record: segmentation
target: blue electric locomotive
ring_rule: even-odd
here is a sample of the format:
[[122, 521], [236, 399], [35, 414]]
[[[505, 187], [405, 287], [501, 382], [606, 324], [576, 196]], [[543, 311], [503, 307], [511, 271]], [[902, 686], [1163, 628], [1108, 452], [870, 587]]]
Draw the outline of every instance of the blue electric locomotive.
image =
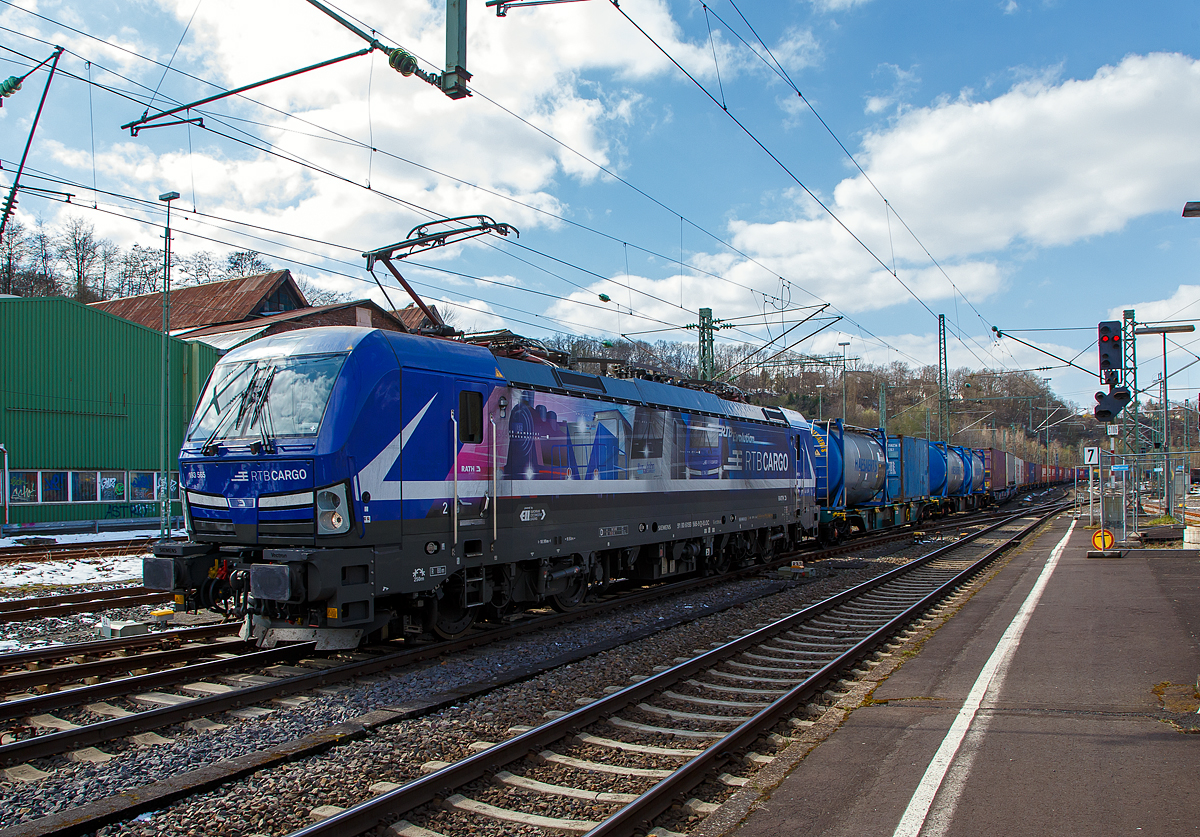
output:
[[315, 640], [321, 649], [352, 648], [365, 638], [419, 633], [459, 636], [477, 619], [497, 619], [522, 608], [545, 605], [567, 610], [613, 579], [653, 580], [725, 567], [790, 548], [818, 530], [813, 440], [809, 424], [796, 412], [724, 401], [711, 393], [637, 379], [615, 379], [492, 355], [485, 347], [381, 330], [333, 327], [297, 331], [264, 339], [230, 352], [214, 367], [180, 452], [180, 483], [190, 541], [158, 546], [143, 568], [146, 587], [173, 591], [189, 606], [216, 607], [245, 617], [244, 634], [267, 648], [282, 640]]

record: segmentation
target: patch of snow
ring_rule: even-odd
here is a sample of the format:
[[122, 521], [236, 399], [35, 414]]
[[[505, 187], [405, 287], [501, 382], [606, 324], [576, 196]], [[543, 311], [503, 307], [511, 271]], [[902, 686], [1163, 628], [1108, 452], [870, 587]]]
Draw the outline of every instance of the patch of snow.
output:
[[62, 586], [133, 581], [140, 581], [142, 577], [142, 560], [148, 553], [141, 555], [81, 559], [70, 561], [41, 561], [19, 562], [0, 565], [0, 588], [33, 585]]
[[[118, 542], [157, 537], [160, 529], [156, 526], [152, 528], [123, 531], [112, 531], [96, 533], [60, 534], [49, 535], [33, 531], [13, 536], [0, 538], [0, 547], [21, 546], [20, 540], [35, 537], [57, 545], [65, 545]], [[175, 529], [171, 531], [171, 537], [184, 537], [188, 534], [185, 529]]]

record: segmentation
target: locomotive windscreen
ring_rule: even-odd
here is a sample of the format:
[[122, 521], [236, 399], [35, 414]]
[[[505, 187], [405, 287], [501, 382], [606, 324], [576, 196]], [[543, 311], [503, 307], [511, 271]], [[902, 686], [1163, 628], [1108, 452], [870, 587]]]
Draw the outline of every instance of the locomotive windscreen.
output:
[[215, 368], [198, 406], [187, 438], [215, 441], [230, 438], [265, 435], [271, 438], [286, 436], [313, 436], [317, 434], [335, 381], [346, 357], [344, 353], [328, 355], [302, 356], [220, 364]]

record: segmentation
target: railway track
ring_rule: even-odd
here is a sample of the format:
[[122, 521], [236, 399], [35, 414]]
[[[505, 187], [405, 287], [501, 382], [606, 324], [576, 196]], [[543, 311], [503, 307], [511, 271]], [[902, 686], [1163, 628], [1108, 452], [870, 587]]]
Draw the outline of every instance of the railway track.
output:
[[[312, 658], [303, 656], [308, 650], [305, 646], [276, 650], [280, 652], [290, 650], [298, 655], [293, 663], [283, 664], [292, 668], [292, 676], [273, 678], [271, 683], [256, 687], [235, 688], [224, 694], [190, 698], [176, 706], [161, 707], [126, 717], [109, 719], [101, 724], [79, 729], [45, 733], [34, 738], [0, 747], [6, 765], [94, 744], [194, 718], [205, 717], [232, 707], [263, 707], [273, 697], [295, 694], [302, 690], [343, 682], [350, 677], [362, 677], [417, 660], [413, 655], [403, 661], [399, 653], [378, 653], [368, 660], [356, 660], [331, 668], [335, 661], [318, 659], [317, 664], [327, 667], [322, 669], [311, 668], [303, 675], [294, 670], [312, 664]], [[215, 782], [214, 776], [224, 776], [223, 782], [244, 774], [248, 768], [231, 762], [229, 767], [222, 762], [198, 772], [207, 777], [203, 779], [184, 779], [155, 785], [138, 791], [135, 802], [125, 799], [112, 799], [98, 803], [98, 811], [74, 810], [39, 821], [12, 833], [29, 834], [81, 834], [143, 811], [159, 809], [184, 793], [187, 782], [200, 781]], [[248, 761], [258, 769], [275, 759], [292, 760], [308, 748], [317, 751], [327, 748], [332, 740], [342, 740], [347, 733], [336, 726], [333, 732], [309, 736], [312, 740], [295, 743], [284, 748], [285, 754], [265, 752]], [[451, 643], [440, 643], [409, 650], [409, 654], [425, 655], [429, 659], [498, 640], [478, 636]], [[470, 696], [470, 692], [458, 689], [444, 703], [429, 703], [423, 707], [410, 707], [406, 716], [414, 718]], [[515, 673], [509, 681], [498, 680], [484, 684], [476, 694], [482, 695], [507, 682], [519, 682], [522, 678], [538, 674], [535, 664], [525, 674]], [[207, 679], [197, 681], [193, 675], [200, 672], [180, 670], [185, 678], [191, 678], [193, 682], [233, 685], [230, 680], [222, 680], [211, 672]], [[516, 626], [510, 636], [528, 636], [548, 619]], [[695, 749], [698, 745], [694, 742], [662, 741], [654, 744], [669, 749]], [[30, 704], [12, 707], [11, 718], [26, 716], [35, 708]], [[651, 727], [661, 722], [662, 718], [642, 717], [635, 721]], [[396, 711], [373, 714], [390, 716], [391, 720], [377, 720], [372, 723], [392, 723], [399, 716]], [[136, 681], [125, 681], [121, 687], [128, 694], [134, 694]], [[733, 679], [732, 684], [738, 692], [745, 692], [748, 686]], [[39, 697], [62, 701], [68, 692]], [[599, 652], [593, 648], [580, 651], [580, 659]], [[963, 528], [965, 521], [958, 520], [947, 522], [954, 528]], [[263, 674], [254, 674], [244, 680], [268, 680]], [[797, 589], [794, 584], [780, 584], [780, 588]], [[624, 754], [628, 758], [641, 758], [636, 754]], [[554, 664], [561, 665], [571, 661], [563, 659]], [[672, 627], [671, 622], [654, 628]], [[149, 682], [142, 679], [137, 685], [144, 686]], [[617, 644], [628, 641], [618, 636]], [[694, 621], [691, 617], [676, 624]], [[634, 716], [643, 710], [633, 708]], [[715, 709], [715, 715], [728, 710]], [[646, 631], [646, 637], [654, 635], [652, 631]], [[611, 776], [604, 781], [617, 781]], [[263, 665], [272, 661], [260, 660]], [[656, 758], [668, 758], [659, 754]], [[911, 538], [912, 531], [905, 535]]]
[[0, 564], [27, 561], [53, 561], [101, 558], [133, 555], [147, 552], [152, 544], [159, 540], [155, 537], [86, 544], [73, 544], [67, 545], [47, 544], [19, 545], [0, 548]]
[[48, 693], [73, 683], [97, 684], [101, 678], [128, 674], [132, 671], [174, 667], [194, 662], [217, 653], [240, 653], [247, 648], [237, 636], [239, 624], [222, 623], [118, 639], [112, 639], [35, 649], [0, 656], [0, 693], [10, 701], [38, 693]]
[[[786, 564], [800, 555], [812, 562], [914, 536], [913, 529], [859, 538], [828, 549], [790, 553], [775, 560], [715, 578], [699, 578], [611, 596], [564, 614], [532, 614], [523, 620], [497, 627], [480, 627], [458, 640], [407, 646], [378, 646], [352, 660], [339, 662], [314, 654], [311, 642], [262, 651], [235, 640], [233, 625], [209, 626], [181, 639], [212, 639], [216, 642], [190, 642], [175, 648], [157, 648], [132, 656], [88, 660], [101, 643], [85, 643], [0, 656], [0, 691], [11, 698], [0, 703], [0, 723], [36, 719], [18, 732], [19, 739], [0, 746], [0, 767], [53, 756], [229, 711], [253, 713], [253, 708], [345, 682], [464, 651], [616, 610], [686, 593], [722, 580], [753, 575]], [[144, 649], [159, 645], [148, 636], [104, 642], [105, 651]], [[929, 536], [994, 519], [990, 514], [981, 520], [948, 520], [919, 530]], [[115, 698], [131, 698], [137, 711], [116, 711], [103, 704]], [[70, 660], [65, 664], [43, 667], [49, 659]], [[70, 720], [49, 715], [64, 710], [72, 713]], [[32, 665], [36, 670], [15, 671], [17, 667]], [[97, 707], [106, 717], [96, 722]]]
[[0, 623], [25, 622], [37, 619], [95, 612], [104, 610], [135, 607], [172, 601], [171, 593], [154, 591], [138, 586], [116, 588], [78, 593], [42, 596], [28, 598], [0, 600]]
[[[627, 686], [538, 727], [512, 730], [513, 737], [501, 743], [477, 742], [475, 755], [451, 764], [430, 763], [428, 775], [343, 810], [295, 833], [291, 837], [325, 837], [364, 834], [384, 826], [389, 837], [434, 837], [474, 832], [481, 822], [534, 826], [557, 833], [603, 836], [646, 834], [674, 804], [704, 815], [717, 805], [690, 796], [703, 785], [711, 792], [748, 783], [742, 774], [772, 760], [751, 750], [786, 743], [789, 730], [805, 725], [805, 706], [846, 673], [964, 585], [1002, 553], [1054, 513], [1037, 516], [1025, 515], [1000, 523], [824, 601]], [[626, 790], [599, 792], [593, 789], [597, 775]], [[574, 774], [580, 781], [562, 784], [564, 776]]]
[[[1200, 510], [1184, 509], [1183, 510], [1177, 509], [1175, 513], [1176, 520], [1182, 518], [1180, 521], [1186, 525], [1195, 525], [1200, 524]], [[1142, 507], [1148, 512], [1161, 515], [1166, 514], [1164, 504], [1160, 501], [1149, 501], [1143, 500]]]

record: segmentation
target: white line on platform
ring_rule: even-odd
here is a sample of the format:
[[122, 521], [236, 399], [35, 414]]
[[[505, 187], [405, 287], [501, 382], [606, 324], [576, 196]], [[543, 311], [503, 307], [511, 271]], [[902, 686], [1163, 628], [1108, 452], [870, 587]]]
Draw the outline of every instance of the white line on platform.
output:
[[[946, 736], [924, 774], [906, 809], [892, 837], [918, 837], [929, 816], [929, 812], [960, 747], [970, 730], [976, 714], [989, 690], [997, 691], [1001, 688], [1010, 663], [1031, 616], [1068, 542], [1076, 523], [1073, 519], [1067, 532], [1053, 550], [1033, 587], [984, 666]], [[954, 807], [968, 771], [955, 772], [958, 774], [950, 805], [943, 808], [930, 824], [940, 835], [953, 817]]]

